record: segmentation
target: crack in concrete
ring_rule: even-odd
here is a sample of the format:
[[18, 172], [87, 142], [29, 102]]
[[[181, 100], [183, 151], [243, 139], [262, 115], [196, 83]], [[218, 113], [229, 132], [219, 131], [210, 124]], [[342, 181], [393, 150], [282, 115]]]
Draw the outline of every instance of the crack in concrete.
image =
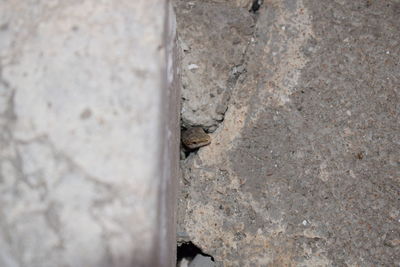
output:
[[[223, 121], [224, 121], [226, 112], [227, 112], [231, 104], [232, 94], [238, 84], [238, 82], [246, 79], [247, 67], [248, 62], [246, 60], [249, 48], [255, 42], [257, 38], [256, 36], [257, 32], [256, 31], [259, 14], [255, 12], [252, 13], [256, 13], [251, 17], [253, 17], [253, 27], [254, 29], [252, 35], [245, 48], [241, 56], [240, 63], [232, 68], [229, 75], [228, 79], [227, 84], [228, 91], [226, 92], [227, 98], [226, 102], [226, 106], [221, 114], [223, 118], [218, 122], [216, 126], [216, 131], [220, 126]], [[259, 0], [255, 0], [253, 4], [257, 2], [259, 4], [257, 10], [261, 8], [262, 2]]]

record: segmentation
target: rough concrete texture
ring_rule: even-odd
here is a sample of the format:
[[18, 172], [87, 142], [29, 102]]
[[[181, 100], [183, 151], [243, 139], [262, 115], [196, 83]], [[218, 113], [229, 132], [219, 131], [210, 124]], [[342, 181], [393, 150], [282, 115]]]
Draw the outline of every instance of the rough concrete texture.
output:
[[190, 262], [189, 267], [214, 267], [215, 265], [211, 258], [211, 257], [204, 256], [200, 254], [199, 254], [192, 260], [194, 261]]
[[242, 71], [243, 55], [253, 33], [254, 29], [254, 19], [245, 9], [236, 8], [218, 3], [198, 2], [190, 2], [183, 0], [176, 2], [176, 8], [179, 40], [182, 51], [182, 122], [184, 126], [202, 125], [210, 131], [214, 131], [219, 123], [223, 119], [232, 90], [237, 78]]
[[174, 87], [173, 36], [175, 28], [173, 14], [166, 1], [131, 0], [105, 1], [3, 1], [0, 5], [0, 177], [0, 267], [41, 266], [173, 266], [175, 258], [174, 205], [174, 190], [178, 161], [178, 91]]
[[178, 231], [180, 239], [189, 239], [216, 259], [216, 266], [400, 266], [400, 87], [400, 1], [342, 0], [266, 0], [258, 12], [254, 40], [245, 51], [243, 66], [245, 70], [238, 79], [232, 93], [224, 121], [212, 136], [212, 143], [191, 155], [182, 163], [184, 175], [182, 182]]
[[[250, 9], [251, 6], [253, 2], [253, 0], [199, 0], [205, 2], [222, 3], [226, 5], [234, 6], [235, 7], [239, 7], [243, 8]], [[197, 1], [191, 1], [194, 2], [199, 2]]]

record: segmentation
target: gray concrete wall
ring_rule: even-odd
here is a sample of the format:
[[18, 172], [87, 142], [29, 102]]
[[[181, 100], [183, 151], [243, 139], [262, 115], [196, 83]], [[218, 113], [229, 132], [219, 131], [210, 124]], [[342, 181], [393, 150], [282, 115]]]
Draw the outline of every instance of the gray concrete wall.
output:
[[174, 265], [175, 249], [174, 211], [178, 153], [178, 96], [174, 58], [174, 16], [166, 1], [149, 0], [85, 1], [66, 0], [62, 1], [9, 1], [0, 3], [0, 222], [0, 266], [8, 267], [37, 266], [170, 266]]
[[[212, 118], [219, 103], [218, 91], [229, 96], [223, 120], [211, 135], [211, 143], [182, 161], [182, 188], [179, 200], [178, 233], [179, 241], [190, 241], [215, 259], [215, 266], [369, 266], [400, 266], [400, 64], [400, 1], [328, 0], [266, 0], [255, 14], [249, 14], [248, 9], [232, 8], [231, 1], [194, 1], [177, 0], [178, 33], [184, 48], [182, 70], [183, 122], [213, 130], [208, 123]], [[220, 40], [218, 36], [228, 36], [232, 39]], [[249, 15], [254, 19], [253, 26], [249, 21]]]

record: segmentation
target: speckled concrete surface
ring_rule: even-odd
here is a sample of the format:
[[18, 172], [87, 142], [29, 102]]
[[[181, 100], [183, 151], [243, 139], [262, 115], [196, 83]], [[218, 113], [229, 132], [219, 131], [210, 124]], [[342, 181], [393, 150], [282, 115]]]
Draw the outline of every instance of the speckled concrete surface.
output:
[[223, 120], [231, 94], [237, 78], [243, 69], [243, 55], [254, 32], [254, 17], [245, 9], [237, 8], [219, 3], [176, 1], [176, 10], [178, 18], [178, 33], [182, 54], [182, 123], [184, 127], [201, 125], [210, 131], [214, 131], [219, 123]]
[[182, 163], [183, 173], [178, 232], [181, 239], [189, 239], [215, 258], [217, 266], [400, 266], [400, 65], [400, 1], [343, 0], [331, 1], [294, 0], [290, 1], [266, 0], [259, 11], [253, 38], [244, 55], [244, 71], [235, 84], [224, 120], [212, 136], [212, 144], [191, 155]]

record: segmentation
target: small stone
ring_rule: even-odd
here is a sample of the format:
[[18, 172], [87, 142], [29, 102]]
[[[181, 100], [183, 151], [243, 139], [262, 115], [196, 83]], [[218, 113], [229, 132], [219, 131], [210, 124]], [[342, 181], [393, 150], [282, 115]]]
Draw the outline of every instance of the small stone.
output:
[[200, 67], [198, 65], [194, 64], [190, 64], [189, 66], [188, 64], [188, 69], [191, 70], [197, 69]]
[[202, 254], [198, 254], [193, 260], [194, 261], [190, 262], [189, 267], [214, 267], [215, 265], [211, 258], [211, 257], [200, 255]]

